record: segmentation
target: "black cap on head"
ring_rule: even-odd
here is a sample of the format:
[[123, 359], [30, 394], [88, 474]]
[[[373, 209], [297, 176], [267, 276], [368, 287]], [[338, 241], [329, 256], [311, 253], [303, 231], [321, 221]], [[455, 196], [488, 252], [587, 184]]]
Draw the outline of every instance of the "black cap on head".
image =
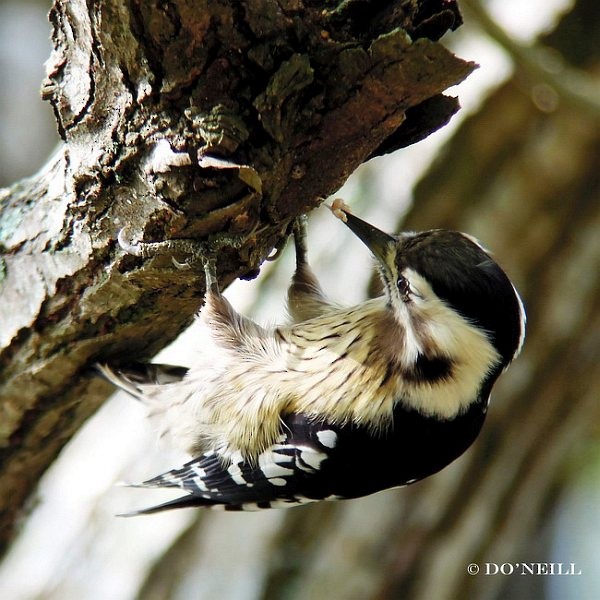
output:
[[438, 297], [490, 335], [505, 364], [511, 361], [519, 345], [521, 334], [521, 311], [516, 292], [507, 276], [499, 266], [478, 244], [459, 232], [444, 230], [435, 230], [416, 234], [400, 240], [397, 262], [399, 270], [409, 266], [426, 279]]
[[426, 279], [436, 295], [464, 317], [487, 333], [506, 366], [514, 357], [522, 338], [521, 306], [516, 291], [505, 273], [483, 248], [463, 234], [449, 230], [433, 230], [414, 234], [410, 233], [393, 236], [381, 231], [365, 221], [342, 209], [346, 217], [346, 224], [367, 246], [383, 266], [385, 272], [391, 274], [389, 262], [395, 262], [399, 274], [408, 266]]

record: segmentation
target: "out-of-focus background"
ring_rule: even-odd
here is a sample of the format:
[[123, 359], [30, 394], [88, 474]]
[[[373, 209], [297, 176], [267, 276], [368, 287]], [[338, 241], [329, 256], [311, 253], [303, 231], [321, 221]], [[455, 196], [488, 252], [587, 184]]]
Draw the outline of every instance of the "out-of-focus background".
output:
[[[357, 214], [384, 229], [454, 227], [473, 233], [494, 251], [524, 295], [529, 312], [529, 336], [523, 355], [497, 386], [484, 432], [473, 449], [444, 472], [408, 489], [385, 492], [362, 500], [251, 514], [226, 514], [195, 510], [126, 519], [114, 515], [161, 501], [161, 492], [116, 487], [115, 482], [143, 480], [187, 460], [159, 445], [138, 404], [119, 393], [109, 400], [67, 447], [40, 483], [36, 504], [11, 552], [0, 566], [0, 596], [3, 600], [254, 599], [482, 598], [576, 600], [600, 598], [600, 426], [598, 279], [600, 264], [600, 94], [586, 99], [587, 84], [598, 86], [600, 75], [600, 10], [593, 0], [497, 0], [484, 4], [494, 23], [487, 23], [467, 8], [478, 2], [463, 2], [465, 26], [443, 39], [459, 56], [478, 62], [481, 67], [455, 90], [463, 108], [450, 124], [419, 144], [362, 165], [339, 193]], [[0, 187], [37, 171], [58, 142], [50, 107], [40, 100], [39, 90], [49, 49], [48, 1], [0, 0]], [[366, 250], [323, 208], [309, 217], [310, 259], [329, 296], [344, 304], [366, 299], [373, 266]], [[263, 323], [285, 319], [284, 295], [293, 270], [293, 254], [288, 248], [281, 259], [264, 265], [257, 281], [234, 283], [225, 293], [237, 309]], [[158, 356], [159, 361], [190, 365], [199, 340], [193, 328]], [[495, 23], [509, 34], [501, 45], [489, 37]], [[542, 574], [523, 574], [522, 563]]]

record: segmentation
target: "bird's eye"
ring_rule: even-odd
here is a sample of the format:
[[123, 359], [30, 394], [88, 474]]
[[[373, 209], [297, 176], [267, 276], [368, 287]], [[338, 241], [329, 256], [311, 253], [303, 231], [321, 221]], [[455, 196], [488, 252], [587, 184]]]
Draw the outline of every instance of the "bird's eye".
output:
[[397, 282], [397, 287], [401, 295], [407, 298], [410, 292], [410, 284], [408, 280], [408, 279], [401, 275], [398, 279]]

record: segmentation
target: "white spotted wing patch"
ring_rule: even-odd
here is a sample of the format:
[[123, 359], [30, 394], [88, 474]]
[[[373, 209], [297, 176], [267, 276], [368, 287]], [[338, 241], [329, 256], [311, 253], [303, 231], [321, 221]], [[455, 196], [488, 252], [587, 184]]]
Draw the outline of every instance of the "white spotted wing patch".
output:
[[323, 461], [327, 458], [327, 454], [324, 452], [318, 451], [310, 447], [297, 447], [298, 453], [296, 463], [299, 468], [306, 472], [311, 472], [318, 471]]
[[286, 486], [287, 484], [287, 480], [283, 478], [275, 477], [269, 479], [269, 483], [272, 485], [279, 486]]
[[293, 503], [285, 500], [274, 500], [269, 503], [271, 508], [288, 508], [294, 506], [298, 506], [315, 502], [319, 500], [314, 498], [309, 498], [300, 494], [295, 496], [295, 499]]
[[234, 463], [227, 468], [227, 472], [231, 478], [236, 484], [250, 486], [250, 484], [244, 479], [242, 475], [242, 471], [239, 465]]
[[294, 472], [293, 461], [287, 456], [278, 454], [270, 450], [269, 450], [259, 455], [258, 460], [258, 467], [264, 476], [269, 480], [277, 478], [293, 476]]
[[337, 434], [333, 430], [329, 429], [323, 429], [325, 430], [317, 431], [316, 435], [320, 443], [327, 448], [334, 448], [337, 443]]
[[[337, 443], [337, 432], [295, 415], [282, 434], [272, 446], [253, 460], [246, 460], [240, 452], [210, 451], [179, 468], [165, 473], [143, 483], [142, 487], [170, 487], [179, 488], [190, 494], [179, 500], [177, 506], [192, 505], [201, 505], [228, 510], [256, 510], [274, 507], [288, 507], [324, 499], [316, 492], [309, 492], [312, 480]], [[162, 507], [156, 507], [142, 512], [152, 512]]]

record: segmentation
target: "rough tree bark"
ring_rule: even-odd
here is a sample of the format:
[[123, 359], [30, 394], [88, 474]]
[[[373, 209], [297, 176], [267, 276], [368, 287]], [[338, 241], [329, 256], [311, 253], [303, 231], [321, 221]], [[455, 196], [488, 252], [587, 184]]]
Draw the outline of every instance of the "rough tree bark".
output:
[[52, 103], [63, 144], [41, 173], [0, 192], [0, 548], [4, 550], [14, 534], [15, 522], [45, 469], [76, 430], [110, 392], [110, 387], [92, 376], [89, 366], [96, 360], [151, 357], [190, 323], [202, 300], [203, 280], [198, 272], [175, 270], [168, 255], [144, 260], [125, 254], [115, 242], [122, 227], [133, 240], [192, 239], [202, 243], [206, 253], [216, 256], [222, 287], [239, 276], [253, 277], [264, 259], [285, 236], [294, 217], [319, 205], [365, 158], [412, 143], [444, 124], [457, 109], [457, 102], [440, 94], [474, 69], [436, 42], [439, 37], [462, 22], [454, 1], [397, 0], [373, 5], [361, 0], [322, 3], [297, 0], [231, 2], [176, 0], [168, 2], [55, 0], [50, 16], [54, 46], [42, 95]]

